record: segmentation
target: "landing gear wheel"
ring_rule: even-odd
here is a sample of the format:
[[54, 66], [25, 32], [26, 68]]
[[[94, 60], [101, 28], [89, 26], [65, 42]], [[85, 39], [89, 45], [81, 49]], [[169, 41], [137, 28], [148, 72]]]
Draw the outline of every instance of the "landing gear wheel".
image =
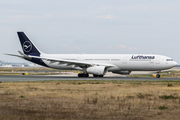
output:
[[103, 75], [97, 75], [93, 74], [94, 77], [103, 77]]
[[103, 75], [99, 75], [99, 77], [103, 77]]
[[161, 71], [160, 70], [158, 71], [157, 72], [156, 78], [160, 78], [161, 77], [160, 73]]
[[94, 75], [93, 73], [93, 77], [98, 77], [98, 75]]
[[157, 74], [156, 77], [159, 78], [160, 78], [160, 74]]
[[80, 73], [79, 72], [78, 77], [89, 77], [89, 74]]

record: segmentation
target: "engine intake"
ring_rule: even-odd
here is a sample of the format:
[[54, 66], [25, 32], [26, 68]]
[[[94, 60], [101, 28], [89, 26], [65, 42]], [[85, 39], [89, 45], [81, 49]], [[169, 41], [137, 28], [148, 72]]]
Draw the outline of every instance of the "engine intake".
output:
[[106, 66], [92, 66], [94, 67], [90, 67], [86, 69], [87, 73], [97, 75], [105, 75], [106, 74], [108, 70], [107, 70]]

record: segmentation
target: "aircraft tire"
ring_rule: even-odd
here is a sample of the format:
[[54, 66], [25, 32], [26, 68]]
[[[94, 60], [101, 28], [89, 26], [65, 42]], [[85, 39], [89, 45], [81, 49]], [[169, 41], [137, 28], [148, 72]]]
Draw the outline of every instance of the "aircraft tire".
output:
[[103, 75], [99, 75], [99, 77], [103, 77]]
[[98, 77], [98, 75], [93, 74], [93, 77]]
[[89, 74], [86, 74], [86, 77], [89, 77]]
[[158, 78], [160, 78], [160, 75], [158, 74], [155, 76]]
[[78, 73], [78, 77], [89, 77], [89, 74], [80, 73], [79, 75]]
[[97, 75], [93, 74], [93, 77], [103, 77], [103, 75]]

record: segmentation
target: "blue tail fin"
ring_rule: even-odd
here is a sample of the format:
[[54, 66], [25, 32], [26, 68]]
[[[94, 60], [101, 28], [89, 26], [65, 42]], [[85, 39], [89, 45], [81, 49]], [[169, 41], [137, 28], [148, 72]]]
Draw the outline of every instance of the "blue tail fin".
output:
[[23, 33], [25, 32], [17, 32], [21, 45], [24, 53], [25, 54], [27, 55], [40, 56], [41, 53], [38, 49], [32, 42], [33, 41], [30, 41], [28, 37]]

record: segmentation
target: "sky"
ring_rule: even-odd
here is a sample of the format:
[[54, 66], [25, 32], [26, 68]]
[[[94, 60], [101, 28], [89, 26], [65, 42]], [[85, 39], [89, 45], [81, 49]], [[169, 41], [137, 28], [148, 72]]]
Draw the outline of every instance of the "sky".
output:
[[79, 54], [83, 53], [88, 54], [158, 54], [168, 56], [174, 59], [180, 65], [180, 1], [178, 0], [65, 0], [0, 0], [0, 60], [15, 62], [26, 62], [22, 59], [4, 55], [6, 53], [19, 54], [18, 50], [22, 51], [22, 49], [17, 35], [17, 31], [23, 31], [33, 42], [39, 49], [45, 53], [60, 54]]

